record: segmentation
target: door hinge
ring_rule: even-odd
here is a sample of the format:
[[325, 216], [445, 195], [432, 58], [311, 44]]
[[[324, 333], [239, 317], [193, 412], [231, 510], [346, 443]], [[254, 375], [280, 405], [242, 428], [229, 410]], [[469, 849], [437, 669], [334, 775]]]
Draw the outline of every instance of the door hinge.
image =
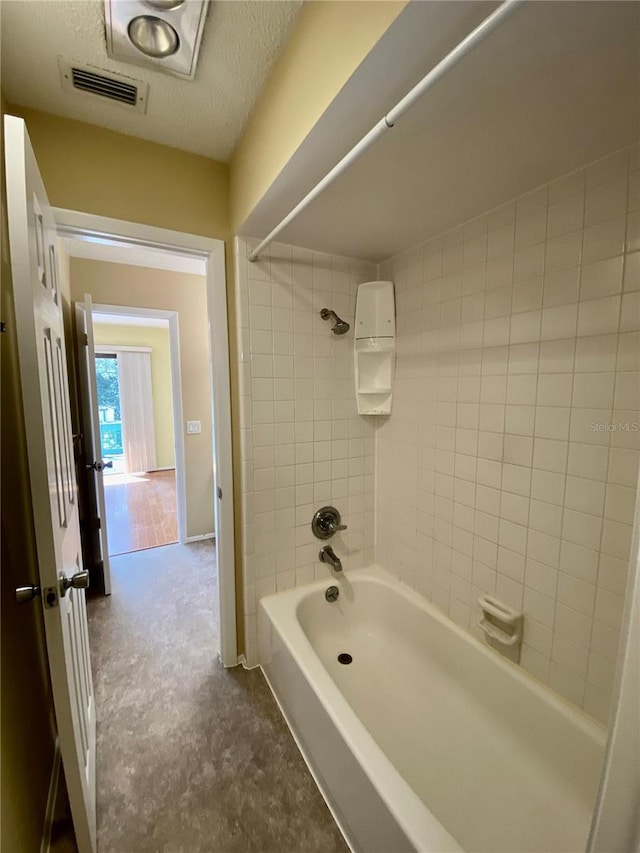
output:
[[219, 486], [217, 489], [217, 493], [218, 499], [220, 499], [221, 500], [223, 496], [222, 490]]
[[101, 528], [101, 519], [100, 517], [96, 517], [96, 527], [99, 531]]
[[88, 336], [86, 333], [83, 335], [82, 342], [84, 346], [88, 346]]
[[0, 321], [0, 333], [5, 333], [7, 330], [5, 321]]

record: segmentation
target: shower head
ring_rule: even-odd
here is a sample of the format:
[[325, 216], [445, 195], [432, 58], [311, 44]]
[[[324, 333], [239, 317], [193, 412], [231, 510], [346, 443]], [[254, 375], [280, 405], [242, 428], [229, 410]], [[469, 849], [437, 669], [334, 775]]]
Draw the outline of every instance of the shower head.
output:
[[337, 335], [342, 335], [349, 331], [350, 327], [349, 323], [340, 319], [335, 312], [327, 308], [323, 308], [320, 313], [322, 319], [326, 320], [330, 318], [334, 319], [335, 323], [332, 328], [332, 332]]

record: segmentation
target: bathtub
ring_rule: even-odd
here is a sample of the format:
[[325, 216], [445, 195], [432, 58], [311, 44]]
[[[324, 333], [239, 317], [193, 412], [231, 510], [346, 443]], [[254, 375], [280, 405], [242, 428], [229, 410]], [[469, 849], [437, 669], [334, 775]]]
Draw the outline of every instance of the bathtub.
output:
[[[605, 743], [605, 729], [458, 627], [422, 597], [376, 566], [263, 598], [259, 604], [258, 639], [260, 665], [304, 757], [350, 848], [363, 853], [402, 853], [406, 851], [459, 851], [569, 853], [585, 850]], [[323, 594], [332, 583], [340, 588], [339, 600], [329, 604]], [[338, 654], [352, 655], [352, 663], [340, 664]]]

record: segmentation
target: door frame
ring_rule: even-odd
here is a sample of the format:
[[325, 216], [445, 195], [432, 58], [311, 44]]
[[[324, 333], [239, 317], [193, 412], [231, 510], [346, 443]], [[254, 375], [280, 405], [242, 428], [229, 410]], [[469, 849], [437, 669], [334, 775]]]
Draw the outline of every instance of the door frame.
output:
[[587, 847], [587, 853], [606, 853], [613, 850], [640, 851], [640, 822], [637, 809], [640, 777], [638, 766], [638, 752], [640, 744], [638, 725], [638, 711], [640, 701], [640, 471], [638, 477], [632, 541], [629, 564], [629, 574], [626, 588], [615, 681], [608, 730], [607, 744]]
[[213, 538], [215, 532], [201, 536], [187, 537], [185, 454], [184, 432], [182, 415], [183, 409], [179, 341], [179, 324], [177, 311], [169, 310], [100, 304], [92, 305], [93, 314], [104, 313], [129, 317], [144, 317], [167, 320], [168, 322], [171, 370], [172, 403], [174, 434], [176, 482], [178, 539], [181, 544], [207, 538]]
[[220, 657], [225, 668], [239, 664], [236, 618], [236, 597], [231, 402], [225, 256], [225, 245], [222, 240], [60, 208], [53, 208], [59, 237], [77, 237], [127, 247], [149, 248], [204, 261], [208, 310], [212, 399], [213, 436], [214, 514], [216, 522], [218, 577], [218, 598], [220, 633]]

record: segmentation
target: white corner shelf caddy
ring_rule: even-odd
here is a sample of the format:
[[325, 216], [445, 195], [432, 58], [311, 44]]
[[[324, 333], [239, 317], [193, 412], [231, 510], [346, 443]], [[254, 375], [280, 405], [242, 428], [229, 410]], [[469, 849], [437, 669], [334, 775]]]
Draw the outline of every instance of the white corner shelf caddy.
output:
[[358, 285], [356, 308], [354, 354], [356, 400], [359, 414], [366, 415], [386, 415], [391, 413], [395, 358], [396, 341], [394, 287], [391, 281], [374, 281]]

